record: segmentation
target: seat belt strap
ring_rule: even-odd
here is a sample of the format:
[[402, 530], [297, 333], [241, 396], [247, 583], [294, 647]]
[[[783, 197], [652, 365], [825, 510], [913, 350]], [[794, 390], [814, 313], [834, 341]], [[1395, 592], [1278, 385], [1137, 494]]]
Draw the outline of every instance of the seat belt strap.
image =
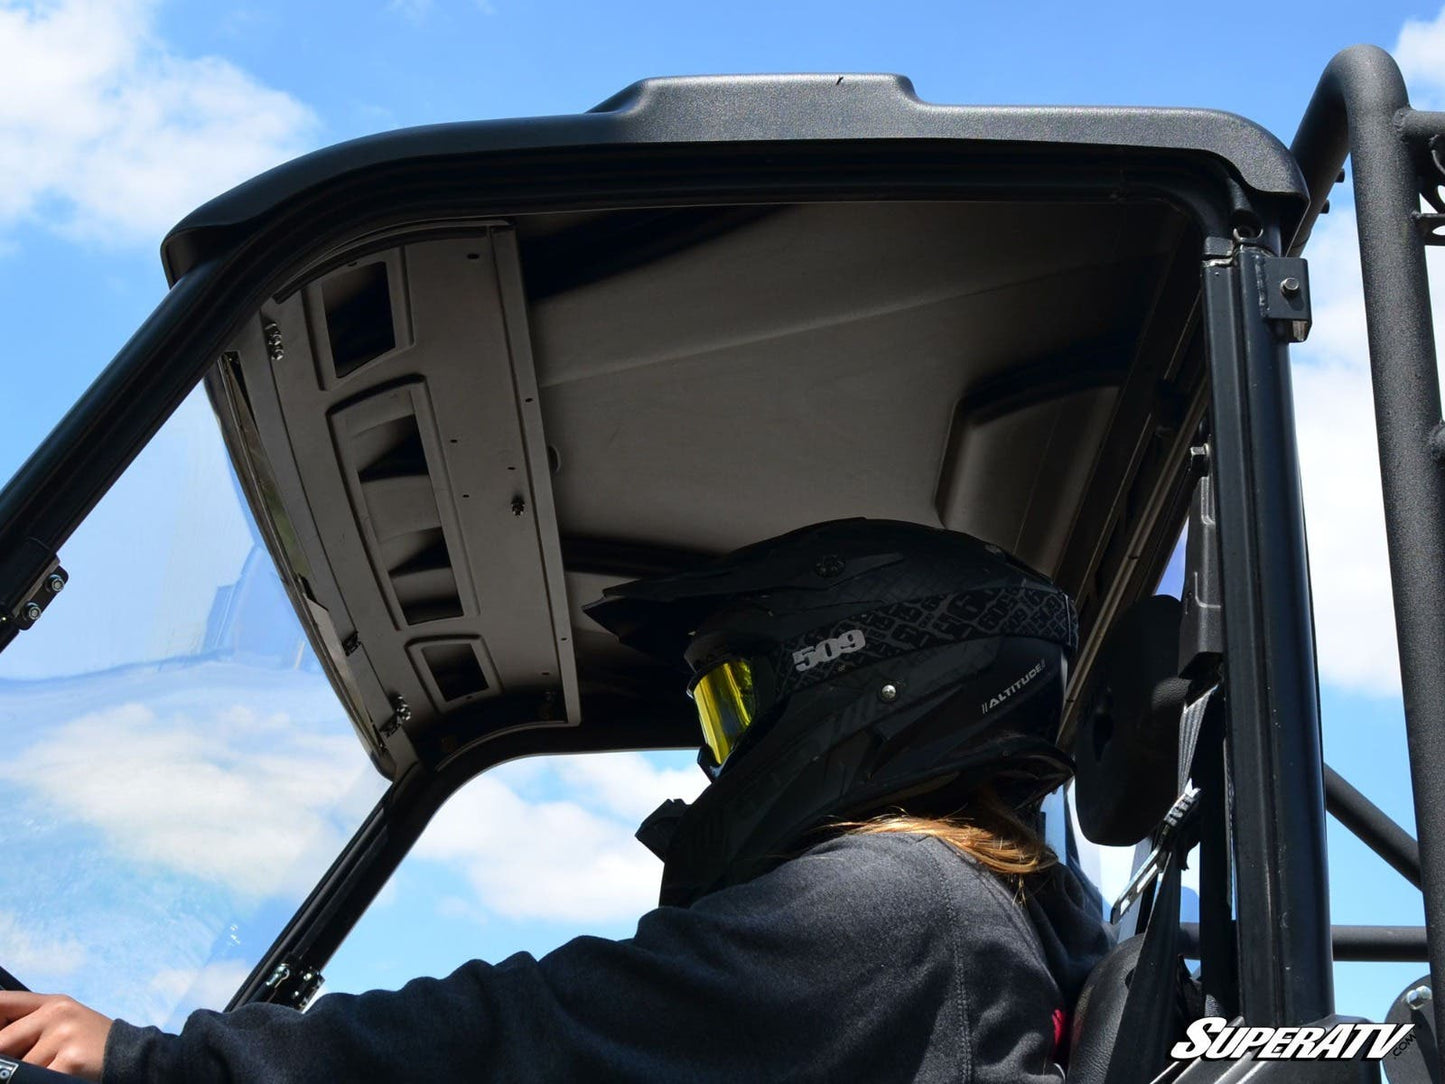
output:
[[1181, 715], [1179, 742], [1178, 781], [1179, 792], [1183, 793], [1190, 784], [1195, 753], [1209, 703], [1219, 687], [1215, 683], [1193, 701], [1186, 702]]
[[1178, 772], [1179, 796], [1164, 817], [1159, 839], [1112, 907], [1110, 922], [1115, 925], [1163, 872], [1170, 853], [1170, 844], [1182, 825], [1188, 821], [1197, 805], [1198, 793], [1190, 778], [1197, 744], [1209, 703], [1217, 689], [1217, 685], [1210, 687], [1194, 700], [1186, 703], [1181, 714], [1178, 750], [1179, 759]]
[[1182, 866], [1191, 844], [1184, 829], [1196, 808], [1199, 793], [1190, 779], [1194, 757], [1208, 704], [1217, 689], [1217, 684], [1186, 704], [1181, 714], [1179, 738], [1179, 797], [1166, 816], [1157, 845], [1116, 904], [1114, 921], [1158, 878], [1160, 883], [1147, 922], [1143, 943], [1129, 986], [1104, 1084], [1147, 1084], [1165, 1066], [1170, 1039], [1170, 1020], [1175, 1010]]

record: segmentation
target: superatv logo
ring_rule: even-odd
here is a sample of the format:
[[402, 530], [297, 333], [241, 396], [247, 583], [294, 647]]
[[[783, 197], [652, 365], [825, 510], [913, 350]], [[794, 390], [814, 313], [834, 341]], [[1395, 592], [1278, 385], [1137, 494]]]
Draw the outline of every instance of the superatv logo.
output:
[[986, 701], [981, 706], [981, 713], [985, 714], [1003, 703], [1027, 684], [1044, 670], [1044, 663], [1041, 659], [1026, 673], [1012, 684]]
[[1403, 1053], [1412, 1041], [1413, 1024], [1341, 1023], [1329, 1029], [1316, 1026], [1231, 1026], [1223, 1018], [1207, 1017], [1191, 1023], [1187, 1029], [1187, 1039], [1174, 1045], [1169, 1055], [1176, 1060], [1204, 1059], [1209, 1060], [1239, 1059], [1251, 1054], [1255, 1060], [1347, 1060], [1362, 1056], [1369, 1060], [1379, 1060], [1392, 1053]]

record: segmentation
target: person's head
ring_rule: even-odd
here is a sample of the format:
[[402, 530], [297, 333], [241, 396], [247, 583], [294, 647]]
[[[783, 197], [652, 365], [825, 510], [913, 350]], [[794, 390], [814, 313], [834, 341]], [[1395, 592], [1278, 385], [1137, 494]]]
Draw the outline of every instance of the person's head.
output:
[[705, 742], [699, 759], [715, 782], [683, 817], [667, 854], [663, 901], [684, 902], [708, 890], [757, 875], [813, 828], [896, 810], [936, 818], [972, 804], [1001, 814], [1027, 808], [1069, 776], [1070, 762], [1054, 744], [1077, 631], [1072, 604], [1050, 581], [990, 545], [960, 533], [901, 522], [855, 519], [820, 524], [746, 547], [693, 572], [619, 584], [586, 611], [626, 643], [663, 660], [685, 663]]

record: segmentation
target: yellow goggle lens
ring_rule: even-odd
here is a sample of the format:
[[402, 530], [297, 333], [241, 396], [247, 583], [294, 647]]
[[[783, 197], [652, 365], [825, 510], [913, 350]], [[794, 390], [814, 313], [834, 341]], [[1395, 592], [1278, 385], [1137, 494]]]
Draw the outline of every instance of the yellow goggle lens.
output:
[[747, 660], [733, 659], [719, 664], [697, 679], [691, 690], [697, 710], [705, 741], [719, 766], [723, 763], [753, 719], [756, 706], [752, 670]]

